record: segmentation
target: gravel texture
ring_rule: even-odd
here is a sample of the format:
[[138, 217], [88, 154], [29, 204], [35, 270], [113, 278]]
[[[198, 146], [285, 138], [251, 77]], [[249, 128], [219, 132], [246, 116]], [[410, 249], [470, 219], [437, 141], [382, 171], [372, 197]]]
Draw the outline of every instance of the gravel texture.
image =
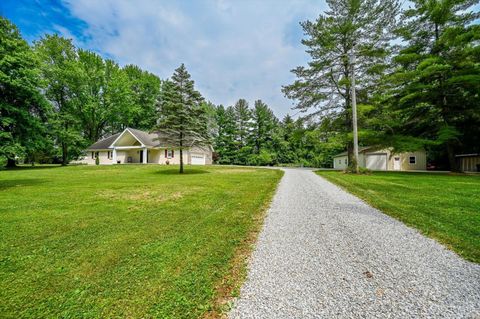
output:
[[249, 275], [233, 308], [229, 315], [231, 319], [244, 318], [480, 318], [480, 265], [465, 261], [433, 240], [427, 238], [396, 220], [387, 216], [308, 170], [286, 169], [274, 198], [249, 266]]

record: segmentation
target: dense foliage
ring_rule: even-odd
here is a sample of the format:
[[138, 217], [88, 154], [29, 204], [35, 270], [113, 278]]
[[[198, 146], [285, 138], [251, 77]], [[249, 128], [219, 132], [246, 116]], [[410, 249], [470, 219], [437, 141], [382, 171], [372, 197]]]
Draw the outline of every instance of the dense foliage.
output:
[[283, 88], [284, 94], [296, 102], [295, 109], [303, 115], [295, 119], [288, 115], [279, 120], [263, 101], [247, 101], [241, 98], [232, 106], [216, 106], [201, 97], [183, 64], [176, 70], [171, 79], [164, 80], [134, 65], [122, 66], [93, 52], [77, 48], [69, 40], [56, 35], [46, 35], [29, 46], [9, 20], [0, 17], [0, 162], [6, 158], [11, 166], [16, 158], [23, 158], [29, 162], [59, 162], [65, 164], [81, 156], [84, 149], [93, 142], [128, 127], [162, 131], [165, 143], [181, 149], [212, 144], [215, 151], [214, 160], [220, 164], [267, 165], [288, 164], [331, 167], [333, 155], [346, 149], [352, 157], [352, 73], [356, 78], [358, 120], [360, 144], [366, 146], [392, 147], [395, 152], [426, 149], [430, 161], [435, 161], [438, 167], [456, 169], [455, 153], [480, 153], [480, 38], [479, 13], [471, 10], [478, 0], [414, 0], [403, 11], [397, 0], [327, 0], [328, 9], [315, 20], [301, 22], [306, 37], [302, 42], [311, 58], [309, 64], [292, 70], [297, 80]]
[[[297, 108], [317, 116], [319, 122], [330, 134], [336, 131], [351, 157], [352, 148], [350, 91], [351, 87], [351, 72], [355, 69], [359, 119], [359, 144], [392, 147], [396, 152], [426, 149], [430, 161], [434, 161], [443, 168], [457, 169], [454, 154], [480, 152], [480, 110], [478, 101], [480, 93], [480, 27], [478, 23], [479, 13], [471, 10], [478, 0], [435, 0], [429, 1], [419, 0], [411, 1], [409, 8], [399, 12], [398, 1], [352, 0], [327, 0], [329, 9], [314, 22], [308, 21], [301, 24], [307, 37], [303, 42], [312, 58], [307, 67], [298, 67], [292, 71], [297, 77], [297, 81], [283, 88], [286, 96], [297, 101]], [[351, 54], [356, 55], [356, 63], [352, 64]]]

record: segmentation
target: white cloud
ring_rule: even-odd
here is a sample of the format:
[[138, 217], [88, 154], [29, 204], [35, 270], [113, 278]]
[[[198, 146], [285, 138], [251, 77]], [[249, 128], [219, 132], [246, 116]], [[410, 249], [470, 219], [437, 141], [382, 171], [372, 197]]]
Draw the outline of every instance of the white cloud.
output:
[[121, 64], [136, 64], [164, 78], [169, 77], [180, 63], [185, 63], [199, 89], [206, 98], [217, 104], [231, 105], [239, 98], [245, 98], [252, 103], [256, 99], [262, 99], [273, 108], [277, 115], [282, 116], [291, 111], [291, 102], [283, 97], [281, 86], [292, 82], [293, 78], [289, 70], [296, 66], [307, 62], [308, 58], [299, 42], [300, 27], [297, 22], [307, 19], [314, 19], [325, 6], [317, 2], [305, 0], [290, 1], [256, 0], [233, 1], [223, 0], [197, 1], [161, 1], [73, 0], [69, 1], [65, 0], [65, 4], [70, 10], [72, 15], [86, 22], [83, 47], [99, 51], [114, 58]]

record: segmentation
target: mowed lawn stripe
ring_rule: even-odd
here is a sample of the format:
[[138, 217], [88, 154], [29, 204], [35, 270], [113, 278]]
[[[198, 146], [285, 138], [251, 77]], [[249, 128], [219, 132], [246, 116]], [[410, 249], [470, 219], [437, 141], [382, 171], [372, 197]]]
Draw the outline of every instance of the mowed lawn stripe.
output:
[[126, 317], [196, 318], [213, 306], [217, 286], [230, 267], [230, 263], [236, 251], [252, 230], [265, 205], [271, 198], [282, 173], [276, 170], [217, 167], [189, 167], [185, 175], [176, 174], [178, 168], [147, 165], [125, 165], [121, 166], [89, 166], [24, 169], [0, 172], [0, 310], [2, 317], [20, 318], [61, 317], [77, 318]]
[[368, 175], [356, 175], [333, 171], [316, 171], [319, 175], [336, 184], [364, 200], [373, 206], [408, 225], [416, 228], [426, 235], [439, 241], [468, 260], [480, 263], [480, 176], [471, 175], [430, 173], [375, 172]]

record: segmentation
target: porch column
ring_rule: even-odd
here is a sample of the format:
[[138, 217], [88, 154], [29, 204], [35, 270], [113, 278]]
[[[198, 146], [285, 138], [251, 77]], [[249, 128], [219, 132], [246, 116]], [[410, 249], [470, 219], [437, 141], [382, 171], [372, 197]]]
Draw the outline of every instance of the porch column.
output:
[[117, 164], [117, 155], [116, 148], [113, 148], [112, 156], [113, 164]]
[[143, 148], [143, 164], [146, 164], [147, 162], [147, 148]]

